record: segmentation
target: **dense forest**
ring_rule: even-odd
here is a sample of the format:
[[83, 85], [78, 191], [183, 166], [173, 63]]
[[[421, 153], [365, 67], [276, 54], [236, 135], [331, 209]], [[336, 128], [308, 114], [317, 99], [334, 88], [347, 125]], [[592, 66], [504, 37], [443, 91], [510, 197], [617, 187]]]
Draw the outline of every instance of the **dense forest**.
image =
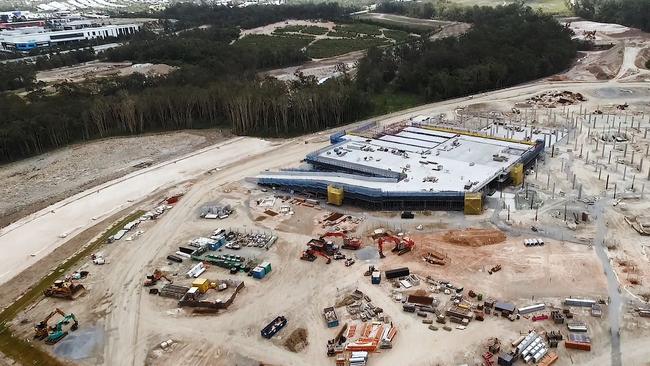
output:
[[359, 65], [356, 81], [364, 91], [379, 92], [387, 88], [425, 96], [426, 100], [432, 101], [500, 88], [535, 79], [564, 70], [569, 66], [576, 54], [576, 45], [571, 39], [571, 31], [563, 27], [551, 17], [517, 5], [510, 5], [505, 7], [468, 9], [462, 18], [473, 19], [473, 28], [460, 38], [448, 38], [432, 42], [427, 40], [401, 45], [388, 49], [371, 49]]
[[575, 0], [571, 6], [576, 15], [591, 20], [603, 22], [615, 23], [637, 28], [650, 33], [650, 0]]
[[[454, 16], [474, 23], [472, 30], [457, 40], [453, 38], [432, 42], [425, 39], [386, 47], [372, 48], [360, 62], [356, 78], [351, 78], [344, 69], [343, 76], [320, 83], [313, 77], [300, 76], [298, 80], [288, 83], [258, 76], [261, 70], [301, 63], [307, 59], [303, 39], [278, 36], [268, 38], [260, 37], [236, 42], [243, 28], [294, 18], [346, 21], [346, 10], [333, 4], [282, 6], [255, 6], [231, 9], [223, 7], [182, 4], [165, 10], [165, 16], [180, 20], [176, 22], [163, 22], [163, 32], [141, 32], [124, 46], [112, 49], [100, 56], [108, 60], [165, 63], [177, 66], [177, 70], [166, 76], [150, 77], [138, 75], [100, 79], [84, 83], [54, 85], [55, 93], [31, 82], [26, 84], [33, 90], [21, 97], [13, 93], [0, 93], [0, 160], [9, 161], [40, 153], [72, 142], [118, 135], [191, 128], [227, 127], [237, 134], [264, 136], [291, 136], [348, 123], [380, 112], [394, 99], [405, 100], [407, 105], [502, 87], [548, 75], [568, 67], [575, 54], [575, 47], [567, 30], [551, 19], [518, 4], [491, 8], [461, 8]], [[29, 79], [29, 73], [14, 72], [13, 82], [4, 89], [13, 89], [26, 82], [15, 78], [16, 73]], [[209, 22], [210, 27], [195, 27]]]

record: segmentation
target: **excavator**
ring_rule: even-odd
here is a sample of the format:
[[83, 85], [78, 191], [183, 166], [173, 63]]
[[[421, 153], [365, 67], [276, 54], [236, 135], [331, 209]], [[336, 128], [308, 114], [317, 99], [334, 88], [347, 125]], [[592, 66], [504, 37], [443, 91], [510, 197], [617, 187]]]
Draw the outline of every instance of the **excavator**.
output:
[[146, 287], [154, 286], [159, 280], [163, 279], [167, 280], [170, 284], [174, 282], [173, 281], [167, 277], [165, 273], [158, 269], [155, 269], [152, 275], [148, 275], [146, 280], [145, 280], [143, 285]]
[[384, 236], [379, 237], [378, 242], [378, 247], [380, 258], [385, 258], [383, 251], [383, 246], [385, 242], [391, 241], [396, 244], [392, 250], [392, 252], [396, 252], [400, 256], [410, 251], [414, 248], [415, 244], [410, 238], [406, 237], [401, 237], [390, 234], [384, 234]]
[[85, 288], [83, 285], [72, 282], [74, 281], [62, 280], [56, 280], [53, 285], [43, 291], [46, 297], [54, 297], [63, 298], [71, 300], [81, 293]]
[[[68, 332], [63, 330], [63, 326], [73, 322], [73, 324], [69, 330], [74, 331], [78, 329], [78, 322], [74, 314], [65, 314], [61, 309], [57, 308], [49, 314], [44, 320], [34, 326], [34, 338], [41, 340], [45, 339], [46, 344], [52, 344], [56, 343], [66, 336]], [[48, 325], [49, 320], [57, 314], [61, 315], [63, 318], [57, 322], [56, 326], [50, 327]]]
[[332, 237], [339, 237], [343, 239], [343, 244], [341, 248], [343, 249], [356, 250], [360, 249], [362, 245], [362, 241], [360, 239], [356, 238], [349, 237], [345, 232], [327, 232], [321, 236], [320, 235], [320, 240], [324, 240], [325, 238]]
[[317, 256], [321, 256], [325, 258], [327, 260], [326, 264], [330, 264], [331, 263], [331, 259], [328, 255], [323, 252], [316, 250], [312, 248], [308, 248], [307, 250], [303, 251], [303, 252], [300, 259], [308, 261], [312, 261], [312, 262], [316, 260]]

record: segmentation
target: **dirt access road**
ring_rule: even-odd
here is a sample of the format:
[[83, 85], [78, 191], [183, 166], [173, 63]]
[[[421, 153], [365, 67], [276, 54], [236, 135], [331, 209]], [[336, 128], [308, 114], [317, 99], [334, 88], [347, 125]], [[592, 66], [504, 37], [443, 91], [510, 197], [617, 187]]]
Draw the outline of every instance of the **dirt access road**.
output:
[[77, 233], [93, 225], [93, 222], [129, 206], [135, 201], [178, 183], [195, 178], [209, 170], [219, 168], [245, 158], [269, 151], [274, 146], [270, 142], [253, 138], [239, 137], [200, 150], [182, 157], [129, 174], [123, 177], [98, 186], [68, 198], [20, 220], [0, 230], [0, 246], [5, 254], [0, 259], [0, 284], [5, 282], [42, 258]]

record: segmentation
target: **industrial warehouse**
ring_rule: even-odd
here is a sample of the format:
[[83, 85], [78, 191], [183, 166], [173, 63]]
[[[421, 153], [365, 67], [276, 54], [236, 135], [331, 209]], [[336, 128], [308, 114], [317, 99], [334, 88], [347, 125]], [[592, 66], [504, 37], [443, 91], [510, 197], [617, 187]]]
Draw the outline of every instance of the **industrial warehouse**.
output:
[[444, 128], [411, 121], [380, 129], [372, 123], [349, 132], [341, 131], [330, 136], [331, 145], [307, 155], [305, 161], [309, 164], [308, 168], [262, 173], [255, 178], [257, 184], [327, 196], [330, 204], [340, 205], [345, 201], [351, 201], [365, 207], [387, 210], [463, 210], [470, 215], [482, 212], [483, 199], [500, 187], [510, 184], [521, 185], [526, 171], [547, 146], [551, 146], [564, 136], [560, 131], [544, 131], [530, 127], [517, 130], [495, 125], [477, 133], [465, 130]]

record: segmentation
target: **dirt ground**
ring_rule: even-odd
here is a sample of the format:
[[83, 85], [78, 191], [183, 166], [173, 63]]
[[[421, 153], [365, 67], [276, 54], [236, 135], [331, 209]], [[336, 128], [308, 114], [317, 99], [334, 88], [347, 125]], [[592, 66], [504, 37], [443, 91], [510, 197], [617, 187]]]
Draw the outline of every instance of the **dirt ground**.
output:
[[153, 76], [166, 75], [175, 69], [175, 67], [163, 64], [133, 64], [129, 62], [109, 62], [91, 61], [83, 64], [38, 72], [36, 76], [37, 81], [41, 81], [52, 84], [66, 81], [69, 82], [79, 82], [89, 79], [113, 76], [127, 76], [136, 73], [140, 73], [149, 76]]
[[112, 138], [86, 143], [74, 145], [38, 156], [2, 166], [0, 166], [0, 227], [4, 227], [19, 218], [26, 216], [62, 199], [73, 195], [86, 189], [125, 175], [147, 166], [175, 158], [222, 140], [225, 136], [215, 131], [204, 131], [197, 130], [163, 134], [118, 138]]
[[[88, 293], [72, 302], [47, 298], [20, 314], [12, 326], [22, 337], [31, 338], [32, 324], [58, 306], [80, 318], [81, 328], [58, 344], [42, 348], [72, 363], [83, 365], [179, 365], [263, 364], [282, 365], [333, 365], [334, 360], [325, 356], [325, 345], [338, 331], [325, 326], [321, 310], [358, 288], [383, 310], [399, 329], [392, 348], [371, 355], [371, 365], [426, 365], [479, 364], [487, 337], [498, 337], [507, 350], [511, 342], [528, 329], [568, 331], [548, 320], [533, 322], [529, 316], [514, 321], [489, 315], [484, 322], [473, 320], [465, 330], [431, 331], [416, 315], [402, 311], [402, 304], [394, 300], [394, 293], [423, 290], [440, 300], [442, 309], [450, 304], [451, 296], [434, 292], [425, 277], [446, 281], [521, 307], [542, 301], [548, 308], [562, 308], [562, 299], [571, 296], [604, 300], [602, 318], [592, 317], [586, 309], [572, 309], [577, 319], [586, 323], [592, 342], [592, 352], [568, 350], [561, 343], [557, 365], [647, 365], [650, 358], [645, 343], [650, 335], [650, 321], [635, 314], [636, 307], [649, 307], [645, 294], [650, 294], [649, 236], [641, 236], [625, 222], [625, 216], [645, 215], [650, 206], [644, 192], [650, 166], [646, 152], [650, 141], [645, 132], [650, 126], [650, 92], [634, 62], [645, 45], [636, 35], [634, 40], [623, 39], [622, 60], [610, 79], [585, 82], [569, 70], [561, 81], [544, 80], [499, 91], [427, 105], [372, 119], [384, 126], [420, 115], [446, 115], [451, 125], [471, 124], [455, 120], [460, 109], [480, 115], [473, 125], [481, 126], [481, 114], [498, 111], [508, 123], [519, 124], [523, 114], [529, 123], [566, 129], [567, 135], [545, 154], [525, 177], [526, 186], [541, 197], [543, 204], [535, 210], [514, 201], [521, 188], [508, 187], [486, 198], [484, 213], [468, 217], [459, 212], [416, 213], [414, 220], [401, 220], [398, 213], [366, 212], [354, 207], [305, 206], [277, 200], [271, 207], [257, 204], [269, 196], [286, 194], [257, 187], [244, 179], [258, 172], [298, 166], [305, 154], [328, 144], [327, 133], [268, 143], [243, 139], [232, 141], [231, 157], [217, 169], [205, 162], [192, 167], [206, 172], [195, 177], [181, 200], [165, 216], [142, 225], [143, 234], [131, 241], [118, 241], [102, 249], [110, 263], [96, 267], [88, 261], [79, 266], [92, 272], [83, 282]], [[173, 263], [164, 259], [194, 237], [203, 236], [220, 227], [252, 231], [273, 231], [280, 239], [269, 251], [247, 248], [231, 252], [270, 261], [274, 270], [261, 281], [211, 265], [203, 275], [209, 279], [243, 279], [245, 286], [229, 309], [213, 315], [198, 315], [177, 306], [177, 301], [148, 294], [141, 281], [157, 267], [170, 273], [175, 283], [190, 284], [185, 275], [194, 262]], [[363, 217], [354, 235], [361, 237], [367, 248], [357, 252], [343, 251], [357, 260], [350, 268], [335, 259], [329, 265], [320, 257], [313, 262], [298, 260], [307, 241], [323, 229], [316, 223], [327, 211]], [[400, 256], [387, 250], [386, 259], [378, 259], [368, 233], [379, 227], [402, 231], [416, 242], [415, 250]], [[371, 264], [383, 270], [406, 266], [423, 280], [412, 289], [396, 288], [383, 277], [381, 285], [373, 285], [363, 274]], [[498, 231], [506, 237], [481, 246], [458, 245], [444, 238], [448, 231], [470, 228]], [[553, 108], [525, 105], [529, 97], [555, 89], [583, 93], [587, 101]], [[222, 221], [199, 219], [200, 208], [208, 202], [230, 203], [236, 212]], [[259, 336], [260, 329], [279, 314], [288, 317], [288, 326], [268, 341]], [[306, 329], [307, 346], [298, 352], [288, 351], [283, 344], [296, 329]], [[432, 250], [446, 254], [446, 266], [427, 264], [421, 257]], [[158, 191], [134, 208], [148, 208], [166, 191]], [[545, 246], [525, 247], [523, 239], [544, 238]], [[82, 199], [74, 211], [92, 217], [96, 210], [81, 205]], [[343, 307], [336, 309], [342, 322], [354, 321]], [[620, 137], [618, 123], [628, 142], [612, 142], [611, 134]], [[174, 344], [163, 351], [159, 343], [172, 339]], [[499, 263], [503, 269], [490, 275], [486, 272]], [[232, 150], [250, 152], [239, 160]], [[287, 214], [279, 213], [284, 205], [289, 206]], [[42, 222], [62, 218], [56, 214]], [[511, 112], [516, 105], [522, 112]], [[258, 151], [252, 145], [263, 145]]]

